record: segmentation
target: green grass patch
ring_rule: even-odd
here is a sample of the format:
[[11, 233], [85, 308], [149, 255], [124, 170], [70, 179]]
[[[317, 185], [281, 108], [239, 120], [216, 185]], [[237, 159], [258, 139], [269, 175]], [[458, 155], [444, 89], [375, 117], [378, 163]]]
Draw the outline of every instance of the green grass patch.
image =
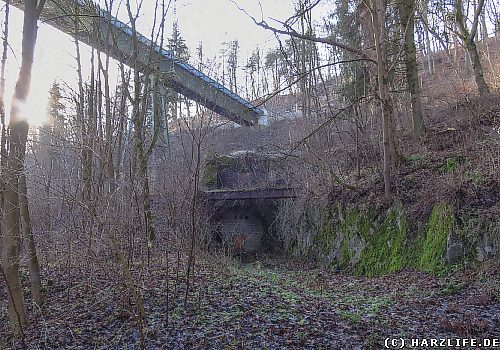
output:
[[467, 283], [461, 282], [463, 283], [451, 283], [449, 284], [444, 288], [439, 291], [439, 294], [443, 296], [451, 296], [459, 294], [467, 287]]
[[345, 311], [341, 311], [340, 313], [339, 311], [339, 316], [344, 320], [348, 321], [352, 323], [359, 323], [361, 320], [361, 316], [359, 313], [355, 312]]
[[403, 157], [403, 161], [408, 162], [419, 162], [425, 159], [426, 159], [427, 155], [425, 154], [417, 153], [413, 153], [415, 154], [411, 154], [404, 156]]
[[460, 156], [453, 156], [446, 159], [445, 163], [441, 166], [440, 170], [445, 173], [451, 173], [455, 171], [458, 167], [459, 165], [463, 163], [464, 159]]

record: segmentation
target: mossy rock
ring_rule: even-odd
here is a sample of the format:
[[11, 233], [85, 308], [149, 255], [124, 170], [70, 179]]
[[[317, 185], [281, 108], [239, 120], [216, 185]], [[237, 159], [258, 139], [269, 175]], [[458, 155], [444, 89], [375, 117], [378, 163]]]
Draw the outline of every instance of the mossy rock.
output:
[[370, 234], [365, 236], [367, 247], [364, 249], [358, 262], [354, 268], [354, 273], [371, 276], [381, 275], [402, 270], [409, 265], [412, 258], [412, 251], [407, 241], [407, 236], [408, 228], [406, 218], [401, 203], [397, 200], [386, 214], [382, 222], [373, 224], [373, 229]]
[[443, 257], [446, 250], [446, 243], [455, 225], [455, 219], [453, 207], [445, 203], [440, 203], [435, 205], [429, 218], [427, 230], [425, 236], [421, 244], [419, 258], [417, 267], [421, 270], [429, 272], [440, 272], [444, 267]]
[[356, 274], [374, 276], [400, 271], [406, 268], [414, 268], [433, 273], [442, 271], [445, 264], [442, 258], [445, 253], [447, 239], [453, 228], [455, 220], [452, 206], [443, 203], [436, 205], [431, 213], [425, 234], [417, 239], [412, 240], [408, 238], [408, 224], [401, 202], [395, 201], [389, 210], [377, 221], [373, 212], [363, 212], [356, 208], [343, 208], [339, 205], [334, 206], [330, 214], [333, 218], [325, 218], [321, 230], [316, 237], [315, 244], [322, 256], [333, 256], [336, 264], [343, 269], [349, 268]]
[[321, 225], [319, 230], [314, 237], [313, 247], [317, 249], [322, 254], [326, 255], [330, 252], [332, 243], [335, 239], [336, 233], [333, 228], [331, 222], [330, 214], [327, 210], [323, 216]]
[[229, 167], [234, 163], [234, 159], [228, 156], [214, 156], [206, 160], [203, 170], [203, 174], [202, 179], [203, 184], [208, 187], [216, 187], [218, 183], [218, 175], [221, 169]]
[[[312, 240], [304, 240], [301, 245], [307, 256], [315, 258], [323, 264], [329, 265], [361, 275], [376, 276], [399, 271], [407, 268], [416, 269], [435, 274], [444, 273], [467, 262], [471, 259], [480, 261], [497, 257], [500, 253], [500, 225], [476, 217], [468, 220], [462, 219], [459, 227], [456, 220], [454, 207], [447, 203], [439, 203], [435, 204], [428, 219], [425, 230], [412, 239], [410, 234], [406, 214], [400, 201], [396, 201], [386, 213], [352, 207], [346, 207], [339, 203], [332, 205], [315, 219], [322, 224], [317, 226], [316, 234], [312, 236]], [[450, 260], [453, 239], [463, 247], [458, 259]], [[300, 241], [301, 234], [294, 236]]]
[[366, 238], [372, 230], [372, 219], [370, 213], [366, 213], [356, 208], [350, 208], [346, 209], [342, 212], [341, 208], [338, 209], [340, 218], [337, 228], [338, 231], [341, 236], [338, 242], [339, 247], [337, 257], [338, 262], [341, 267], [347, 267], [351, 268], [357, 264], [366, 246]]
[[314, 249], [320, 258], [343, 268], [351, 266], [359, 259], [360, 252], [364, 249], [365, 243], [361, 231], [369, 230], [369, 220], [355, 208], [344, 208], [338, 203], [333, 205], [329, 210], [325, 211], [320, 229], [314, 239]]

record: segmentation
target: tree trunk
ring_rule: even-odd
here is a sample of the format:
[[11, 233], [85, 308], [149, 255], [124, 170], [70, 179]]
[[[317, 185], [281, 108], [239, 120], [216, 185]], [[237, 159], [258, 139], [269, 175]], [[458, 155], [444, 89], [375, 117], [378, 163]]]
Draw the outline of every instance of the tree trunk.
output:
[[425, 40], [426, 56], [427, 68], [430, 76], [431, 74], [432, 76], [433, 71], [432, 48], [428, 26], [428, 0], [423, 0], [422, 9], [422, 15], [424, 23], [424, 34]]
[[24, 172], [21, 172], [19, 180], [19, 203], [23, 237], [25, 247], [28, 257], [28, 267], [30, 276], [31, 290], [33, 302], [39, 306], [43, 304], [43, 296], [41, 290], [41, 286], [40, 269], [37, 255], [35, 242], [32, 230], [29, 210], [27, 192], [26, 180]]
[[418, 72], [414, 31], [415, 0], [403, 0], [399, 3], [400, 17], [400, 22], [402, 29], [404, 32], [404, 47], [406, 72], [406, 76], [411, 99], [412, 115], [413, 132], [416, 137], [421, 137], [425, 132], [425, 128], [422, 111], [421, 97]]
[[5, 98], [5, 86], [6, 82], [5, 77], [5, 71], [7, 60], [8, 41], [9, 27], [10, 0], [7, 0], [5, 6], [4, 35], [2, 46], [3, 46], [0, 73], [0, 121], [1, 125], [0, 146], [0, 172], [1, 170], [0, 179], [0, 209], [3, 209], [5, 185], [5, 172], [7, 161], [6, 139], [7, 141], [6, 133], [7, 131], [5, 117], [6, 117], [5, 104], [4, 100]]
[[474, 74], [475, 80], [479, 95], [482, 96], [488, 95], [490, 92], [489, 88], [485, 81], [484, 77], [484, 73], [477, 48], [477, 47], [472, 37], [464, 42], [471, 62]]
[[487, 43], [488, 33], [488, 31], [486, 21], [486, 15], [484, 10], [481, 14], [481, 40]]
[[386, 28], [385, 24], [386, 12], [386, 7], [385, 0], [372, 0], [372, 21], [374, 32], [374, 36], [377, 58], [377, 73], [379, 92], [379, 97], [381, 102], [382, 112], [383, 151], [383, 166], [384, 194], [388, 199], [391, 195], [391, 153], [392, 155], [391, 129], [390, 125], [393, 111], [392, 104], [390, 98], [389, 82], [386, 61], [387, 57]]
[[[3, 236], [2, 265], [5, 276], [7, 286], [10, 294], [8, 310], [9, 318], [14, 331], [18, 333], [26, 323], [26, 318], [22, 287], [19, 275], [20, 244], [19, 223], [19, 214], [18, 205], [19, 201], [18, 192], [18, 180], [17, 176], [21, 170], [19, 163], [23, 164], [20, 158], [14, 155], [14, 147], [19, 154], [20, 148], [24, 156], [24, 149], [20, 146], [23, 142], [12, 138], [10, 143], [11, 145], [11, 151], [7, 164], [2, 224]], [[11, 133], [19, 135], [27, 132], [27, 122], [26, 127], [18, 122], [15, 126], [11, 121]]]
[[22, 62], [11, 105], [10, 118], [10, 144], [6, 170], [7, 177], [6, 182], [4, 210], [2, 221], [3, 237], [2, 263], [6, 281], [10, 293], [8, 313], [11, 324], [15, 332], [21, 331], [23, 326], [26, 322], [26, 318], [24, 302], [19, 274], [20, 233], [19, 228], [19, 194], [18, 190], [19, 178], [22, 173], [28, 132], [27, 116], [21, 114], [21, 108], [26, 102], [30, 91], [31, 75], [37, 32], [37, 20], [44, 0], [38, 5], [36, 0], [25, 1], [22, 47]]
[[[144, 140], [144, 123], [148, 105], [148, 98], [147, 94], [151, 83], [150, 80], [151, 66], [147, 66], [144, 72], [144, 82], [142, 86], [138, 64], [137, 48], [138, 42], [137, 33], [135, 25], [137, 18], [133, 16], [130, 7], [130, 2], [127, 0], [127, 9], [131, 23], [134, 52], [132, 56], [132, 61], [134, 65], [134, 92], [132, 114], [132, 119], [134, 130], [133, 142], [134, 146], [134, 154], [132, 160], [132, 173], [139, 171], [144, 220], [147, 245], [147, 263], [149, 268], [150, 262], [151, 252], [155, 238], [155, 234], [152, 216], [152, 212], [150, 198], [150, 191], [148, 173], [148, 162], [149, 152], [146, 148]], [[151, 64], [151, 56], [148, 56], [148, 63]], [[152, 152], [155, 140], [150, 147]], [[155, 93], [159, 93], [156, 89]]]
[[484, 0], [479, 0], [474, 12], [474, 18], [470, 30], [467, 25], [467, 16], [464, 15], [463, 8], [463, 0], [455, 0], [455, 19], [457, 27], [457, 33], [462, 40], [467, 50], [472, 66], [479, 95], [482, 96], [488, 95], [490, 91], [484, 79], [484, 72], [480, 61], [480, 57], [474, 40], [477, 32], [480, 16], [484, 8]]
[[[92, 170], [92, 155], [89, 143], [88, 128], [85, 121], [86, 117], [85, 106], [85, 92], [83, 84], [79, 39], [75, 38], [76, 57], [77, 67], [76, 67], [78, 78], [78, 101], [76, 114], [77, 124], [79, 128], [80, 138], [80, 143], [81, 165], [83, 187], [82, 194], [82, 199], [85, 205], [90, 206]], [[75, 21], [75, 32], [79, 31], [78, 21]], [[78, 8], [76, 5], [75, 12], [78, 16]], [[89, 101], [90, 106], [91, 101]]]

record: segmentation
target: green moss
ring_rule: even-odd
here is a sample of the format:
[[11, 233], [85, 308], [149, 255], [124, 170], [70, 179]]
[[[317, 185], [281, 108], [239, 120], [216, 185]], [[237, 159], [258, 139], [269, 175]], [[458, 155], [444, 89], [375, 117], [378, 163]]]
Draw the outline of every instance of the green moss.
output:
[[327, 255], [331, 250], [334, 242], [336, 238], [336, 233], [332, 225], [331, 220], [331, 212], [327, 210], [323, 213], [322, 223], [319, 231], [314, 238], [314, 241], [313, 245], [320, 254]]
[[407, 227], [406, 220], [401, 205], [398, 201], [389, 211], [382, 222], [377, 222], [373, 211], [362, 211], [356, 208], [343, 208], [339, 205], [334, 205], [331, 211], [327, 212], [320, 230], [316, 236], [314, 243], [319, 253], [324, 256], [335, 255], [333, 263], [344, 269], [352, 269], [354, 273], [373, 276], [401, 270], [408, 266], [411, 255], [406, 243]]
[[314, 249], [321, 259], [327, 257], [330, 259], [334, 257], [333, 261], [330, 262], [343, 268], [350, 267], [355, 252], [351, 250], [351, 242], [360, 242], [364, 234], [370, 230], [370, 221], [366, 215], [362, 215], [356, 208], [344, 208], [339, 204], [335, 204], [324, 213], [322, 224], [314, 239]]
[[455, 171], [458, 167], [458, 166], [464, 162], [464, 161], [463, 157], [459, 156], [454, 156], [447, 158], [445, 163], [441, 166], [440, 170], [445, 173], [451, 173]]
[[446, 286], [446, 288], [441, 289], [439, 292], [440, 295], [445, 296], [451, 296], [459, 294], [467, 287], [467, 283], [461, 282], [463, 283], [451, 283]]
[[349, 242], [350, 236], [348, 230], [343, 237], [343, 239], [341, 243], [341, 254], [339, 257], [339, 265], [343, 267], [347, 267], [350, 265], [351, 257], [352, 257], [349, 246]]
[[360, 322], [361, 320], [361, 316], [360, 314], [356, 312], [344, 311], [340, 311], [339, 314], [342, 319], [350, 322], [356, 324]]
[[374, 210], [362, 210], [356, 207], [347, 209], [338, 203], [325, 210], [320, 227], [307, 254], [317, 259], [325, 261], [344, 270], [348, 270], [359, 275], [376, 276], [399, 271], [409, 267], [432, 273], [444, 272], [448, 268], [443, 260], [446, 249], [446, 244], [448, 237], [455, 225], [455, 219], [453, 207], [445, 203], [435, 205], [428, 220], [426, 231], [413, 239], [408, 238], [409, 229], [405, 212], [400, 202], [396, 201], [390, 209], [382, 215]]
[[221, 169], [231, 166], [234, 160], [230, 157], [226, 156], [214, 156], [206, 160], [203, 170], [203, 174], [202, 179], [203, 183], [207, 186], [217, 186], [218, 174]]
[[426, 154], [414, 153], [415, 154], [410, 154], [402, 157], [402, 159], [404, 162], [413, 163], [417, 163], [427, 158], [427, 156]]
[[207, 162], [204, 167], [203, 172], [202, 180], [204, 184], [208, 186], [215, 185], [216, 185], [217, 181], [217, 174], [218, 170], [214, 163], [215, 162]]
[[441, 203], [434, 206], [430, 216], [426, 233], [420, 248], [419, 260], [417, 267], [421, 270], [434, 273], [443, 270], [444, 265], [442, 258], [445, 252], [447, 239], [449, 234], [453, 228], [455, 221], [455, 219], [452, 207], [445, 203]]
[[364, 242], [371, 229], [371, 217], [369, 213], [364, 214], [358, 209], [354, 208], [342, 210], [342, 208], [338, 206], [339, 217], [341, 218], [337, 228], [338, 232], [342, 235], [342, 240], [340, 243], [340, 253], [338, 256], [338, 262], [341, 267], [352, 267], [352, 265], [356, 263], [355, 258], [356, 251], [353, 251], [352, 242]]
[[407, 244], [407, 224], [401, 204], [397, 201], [388, 212], [383, 221], [379, 224], [375, 224], [373, 232], [365, 237], [367, 242], [367, 246], [361, 254], [361, 258], [354, 268], [354, 273], [371, 276], [380, 275], [392, 272], [400, 271], [409, 265], [411, 258], [410, 249]]

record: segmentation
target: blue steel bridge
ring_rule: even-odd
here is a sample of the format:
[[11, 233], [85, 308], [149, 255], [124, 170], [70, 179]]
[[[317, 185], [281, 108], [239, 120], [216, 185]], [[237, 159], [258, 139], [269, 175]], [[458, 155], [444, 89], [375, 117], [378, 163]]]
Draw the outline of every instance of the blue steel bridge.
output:
[[[99, 7], [92, 0], [47, 0], [40, 17], [42, 21], [92, 47], [126, 65], [140, 68], [144, 73], [149, 64], [153, 66], [155, 74], [159, 74], [162, 86], [173, 90], [201, 104], [224, 118], [244, 126], [256, 125], [264, 114], [264, 110], [247, 101], [188, 63], [176, 57], [169, 51], [159, 46], [139, 33], [135, 33], [137, 40], [135, 44], [133, 29]], [[219, 222], [221, 226], [221, 235], [228, 244], [237, 250], [253, 252], [262, 248], [262, 241], [269, 222], [273, 221], [274, 212], [273, 201], [298, 196], [294, 188], [262, 188], [260, 189], [243, 189], [204, 191], [203, 196], [217, 212]], [[11, 5], [24, 10], [25, 0], [11, 0]], [[137, 44], [137, 55], [133, 54]]]
[[[133, 33], [130, 27], [99, 7], [92, 0], [47, 0], [41, 15], [41, 20], [46, 23], [92, 47], [108, 54], [115, 59], [127, 65], [133, 66], [137, 63], [139, 67], [145, 68], [149, 64], [153, 63], [160, 75], [162, 85], [175, 91], [197, 102], [227, 119], [245, 126], [257, 124], [264, 111], [260, 108], [247, 101], [216, 81], [186, 62], [174, 56], [170, 51], [160, 47], [144, 36], [136, 32], [138, 44], [137, 62], [132, 62], [134, 47]], [[23, 10], [25, 0], [11, 0], [11, 5]]]

